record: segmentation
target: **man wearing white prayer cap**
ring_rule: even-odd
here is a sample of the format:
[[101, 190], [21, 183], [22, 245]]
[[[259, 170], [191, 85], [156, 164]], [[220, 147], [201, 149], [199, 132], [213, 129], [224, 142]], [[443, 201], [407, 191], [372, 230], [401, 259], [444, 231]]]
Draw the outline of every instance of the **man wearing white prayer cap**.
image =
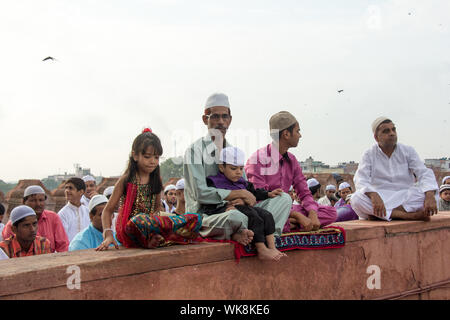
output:
[[82, 177], [83, 181], [85, 182], [86, 188], [85, 193], [82, 197], [81, 199], [81, 203], [87, 207], [88, 207], [90, 199], [95, 195], [97, 194], [96, 189], [96, 182], [95, 178], [91, 175], [87, 175]]
[[173, 213], [177, 214], [178, 215], [184, 214], [186, 212], [185, 205], [185, 199], [184, 195], [185, 181], [183, 177], [182, 179], [178, 180], [175, 186], [176, 186], [176, 208]]
[[[354, 177], [356, 191], [352, 196], [352, 207], [361, 219], [380, 219], [389, 221], [393, 219], [429, 221], [431, 216], [437, 213], [437, 207], [438, 197], [437, 192], [438, 188], [435, 177], [432, 171], [426, 167], [413, 147], [397, 143], [397, 132], [394, 124], [388, 117], [379, 117], [372, 124], [372, 130], [376, 143], [368, 150], [364, 154]], [[414, 185], [417, 177], [418, 186]]]
[[[31, 185], [24, 190], [23, 203], [33, 209], [37, 217], [38, 223], [37, 235], [46, 238], [50, 241], [50, 246], [51, 252], [64, 252], [68, 250], [69, 242], [67, 235], [60, 218], [55, 212], [45, 209], [47, 197], [45, 190], [40, 185]], [[11, 219], [5, 226], [2, 232], [3, 240], [13, 235], [12, 224]]]
[[37, 236], [38, 222], [35, 211], [30, 207], [25, 205], [21, 205], [14, 208], [11, 212], [10, 219], [12, 226], [13, 235], [7, 239], [0, 242], [0, 247], [9, 258], [15, 258], [27, 256], [51, 253], [50, 245], [50, 241], [44, 237]]
[[450, 176], [445, 176], [442, 180], [442, 184], [450, 184]]
[[110, 186], [106, 188], [105, 189], [103, 193], [103, 195], [109, 199], [113, 192], [114, 188], [114, 186]]
[[[89, 215], [91, 223], [83, 230], [77, 234], [75, 236], [70, 243], [69, 247], [69, 251], [73, 251], [77, 250], [97, 248], [103, 241], [102, 213], [108, 201], [105, 195], [96, 195], [91, 198], [88, 209], [89, 209]], [[116, 238], [114, 230], [113, 232], [114, 239], [120, 246], [120, 244]]]
[[330, 184], [326, 186], [325, 191], [325, 195], [318, 200], [317, 202], [322, 205], [330, 206], [334, 206], [335, 204], [338, 200], [335, 195], [336, 189], [336, 187], [332, 184]]
[[307, 185], [312, 195], [314, 200], [317, 201], [320, 197], [320, 188], [321, 186], [318, 180], [314, 178], [311, 178], [307, 180]]
[[[254, 195], [245, 189], [235, 190], [225, 190], [207, 185], [206, 178], [218, 174], [220, 161], [219, 157], [222, 149], [233, 146], [226, 140], [226, 134], [232, 122], [230, 101], [226, 95], [221, 93], [215, 93], [206, 100], [202, 120], [208, 131], [206, 136], [200, 138], [188, 147], [185, 153], [183, 168], [183, 173], [185, 180], [185, 186], [186, 212], [198, 212], [203, 205], [210, 204], [223, 204], [235, 200], [242, 199], [246, 205], [259, 206], [272, 213], [277, 226], [282, 225], [277, 229], [281, 235], [282, 227], [287, 219], [292, 202], [287, 194], [257, 203]], [[248, 229], [248, 217], [237, 209], [231, 209], [226, 212], [212, 215], [203, 214], [202, 227], [200, 231], [201, 236], [222, 240], [233, 240], [241, 244], [246, 245], [252, 242], [254, 233]], [[243, 179], [247, 177], [244, 172]]]
[[162, 201], [165, 208], [165, 212], [173, 213], [175, 211], [177, 198], [176, 197], [176, 186], [172, 184], [170, 184], [165, 187], [164, 192], [164, 198], [166, 198]]
[[340, 198], [335, 205], [336, 208], [338, 208], [346, 204], [346, 197], [350, 194], [352, 193], [351, 185], [347, 182], [343, 182], [339, 184], [338, 190], [338, 194]]

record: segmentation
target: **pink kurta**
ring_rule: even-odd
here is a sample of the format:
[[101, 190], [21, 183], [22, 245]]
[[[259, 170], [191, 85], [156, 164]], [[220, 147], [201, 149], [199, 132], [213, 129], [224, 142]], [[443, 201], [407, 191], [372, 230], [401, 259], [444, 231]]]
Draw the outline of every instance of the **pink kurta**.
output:
[[[51, 252], [61, 252], [68, 251], [69, 241], [66, 233], [62, 224], [61, 220], [58, 215], [54, 212], [48, 210], [44, 210], [41, 215], [38, 221], [38, 226], [37, 235], [43, 237], [47, 238], [50, 242]], [[11, 229], [12, 225], [10, 220], [5, 226], [2, 233], [3, 238], [6, 239], [14, 234]]]
[[245, 166], [245, 170], [248, 180], [254, 184], [255, 188], [263, 188], [269, 191], [279, 188], [288, 193], [291, 185], [302, 203], [291, 210], [299, 212], [307, 216], [309, 211], [313, 210], [317, 212], [319, 220], [322, 226], [335, 222], [337, 216], [336, 209], [332, 207], [320, 205], [314, 201], [313, 197], [308, 187], [300, 165], [296, 158], [293, 154], [286, 152], [283, 156], [279, 153], [278, 149], [271, 144], [258, 150], [249, 158]]

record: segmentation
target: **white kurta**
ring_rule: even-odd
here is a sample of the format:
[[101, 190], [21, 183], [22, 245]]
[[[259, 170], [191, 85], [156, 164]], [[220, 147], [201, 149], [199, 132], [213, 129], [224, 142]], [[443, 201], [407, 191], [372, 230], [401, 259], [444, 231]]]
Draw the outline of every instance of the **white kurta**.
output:
[[91, 199], [87, 198], [83, 193], [81, 200], [80, 200], [82, 205], [86, 206], [88, 209], [90, 200]]
[[64, 228], [67, 234], [69, 242], [74, 238], [76, 234], [80, 232], [90, 225], [90, 221], [88, 209], [85, 205], [80, 205], [80, 207], [77, 207], [70, 203], [68, 203], [57, 213], [61, 219]]
[[320, 198], [317, 202], [322, 205], [331, 206], [331, 202], [328, 198], [327, 196], [324, 196]]
[[[427, 168], [419, 157], [416, 151], [411, 147], [398, 143], [390, 158], [376, 144], [364, 153], [354, 178], [355, 185], [357, 190], [352, 197], [352, 206], [356, 213], [362, 218], [367, 219], [368, 215], [373, 215], [373, 209], [370, 199], [364, 194], [367, 192], [377, 192], [383, 201], [386, 209], [386, 215], [385, 219], [389, 221], [393, 209], [402, 205], [408, 213], [423, 209], [424, 193], [433, 190], [438, 190], [438, 186], [433, 171]], [[414, 175], [414, 173], [417, 178], [417, 184]]]

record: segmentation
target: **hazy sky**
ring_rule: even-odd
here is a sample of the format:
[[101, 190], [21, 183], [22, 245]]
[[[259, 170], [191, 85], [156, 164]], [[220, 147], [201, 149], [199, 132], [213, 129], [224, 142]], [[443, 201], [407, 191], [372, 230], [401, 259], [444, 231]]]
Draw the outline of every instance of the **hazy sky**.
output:
[[[303, 136], [293, 153], [302, 161], [310, 156], [331, 165], [350, 160], [359, 161], [364, 150], [374, 143], [370, 127], [372, 121], [381, 114], [391, 117], [397, 125], [400, 142], [414, 146], [423, 159], [450, 156], [450, 1], [401, 0], [395, 1], [342, 1], [257, 0], [237, 1], [155, 0], [53, 1], [1, 1], [0, 8], [0, 180], [11, 181], [27, 178], [43, 178], [52, 174], [74, 171], [74, 162], [90, 168], [95, 175], [116, 176], [123, 172], [134, 139], [145, 126], [150, 126], [163, 142], [164, 157], [170, 157], [176, 154], [181, 155], [190, 143], [206, 133], [201, 117], [206, 99], [213, 92], [224, 92], [229, 96], [233, 118], [228, 139], [249, 154], [269, 142], [268, 119], [275, 111], [288, 110], [298, 118]], [[54, 56], [58, 61], [41, 61], [48, 56]]]

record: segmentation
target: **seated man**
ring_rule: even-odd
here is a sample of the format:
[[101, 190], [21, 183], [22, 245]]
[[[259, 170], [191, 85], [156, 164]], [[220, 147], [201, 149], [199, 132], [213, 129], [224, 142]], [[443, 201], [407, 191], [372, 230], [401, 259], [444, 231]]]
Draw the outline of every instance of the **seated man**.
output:
[[[37, 185], [33, 185], [26, 188], [24, 192], [23, 204], [32, 208], [36, 214], [38, 221], [38, 226], [37, 235], [47, 238], [50, 242], [51, 246], [51, 252], [64, 252], [68, 250], [69, 240], [60, 218], [55, 212], [49, 210], [45, 210], [45, 204], [47, 197], [43, 188]], [[13, 235], [11, 220], [6, 225], [3, 231], [3, 238], [5, 239]]]
[[334, 206], [338, 199], [335, 197], [336, 188], [334, 185], [330, 184], [328, 186], [327, 184], [325, 191], [325, 195], [318, 200], [317, 202], [322, 205], [333, 206]]
[[[200, 207], [205, 204], [224, 204], [228, 202], [233, 206], [234, 202], [242, 200], [248, 205], [261, 207], [272, 213], [275, 221], [275, 234], [280, 236], [284, 224], [288, 217], [292, 202], [288, 194], [284, 193], [278, 197], [269, 199], [256, 203], [256, 197], [247, 190], [228, 190], [207, 186], [206, 177], [218, 174], [219, 153], [223, 148], [231, 146], [225, 138], [226, 133], [232, 121], [229, 101], [227, 96], [221, 93], [217, 93], [210, 96], [207, 100], [202, 118], [203, 122], [208, 127], [208, 134], [194, 142], [186, 151], [183, 165], [185, 181], [184, 195], [186, 200], [186, 212], [199, 212]], [[231, 239], [243, 245], [247, 245], [252, 242], [254, 234], [248, 227], [248, 218], [236, 208], [223, 213], [211, 215], [203, 214], [202, 227], [200, 231], [201, 236], [217, 239]]]
[[[104, 209], [108, 200], [104, 195], [96, 195], [91, 198], [89, 205], [89, 216], [90, 218], [91, 224], [82, 231], [76, 235], [70, 243], [69, 247], [69, 251], [97, 248], [103, 241], [103, 229], [101, 216]], [[116, 238], [114, 231], [113, 233], [114, 239], [120, 246], [120, 244]]]
[[357, 220], [360, 218], [358, 216], [351, 206], [350, 201], [352, 195], [352, 191], [350, 183], [343, 182], [339, 185], [339, 189], [338, 193], [340, 198], [334, 206], [336, 208], [338, 216], [336, 222], [344, 221]]
[[297, 210], [291, 210], [289, 219], [283, 220], [284, 232], [289, 232], [289, 221], [299, 224], [304, 231], [318, 230], [322, 226], [335, 222], [337, 215], [335, 207], [319, 205], [313, 198], [300, 165], [296, 158], [288, 149], [297, 147], [300, 137], [301, 137], [299, 123], [293, 115], [286, 111], [282, 111], [273, 115], [269, 120], [269, 124], [271, 132], [272, 142], [266, 146], [256, 151], [248, 160], [246, 164], [245, 169], [249, 181], [253, 183], [256, 188], [263, 188], [270, 192], [280, 187], [284, 192], [288, 192], [292, 184], [300, 203]]
[[173, 213], [176, 208], [176, 203], [177, 199], [176, 194], [176, 186], [172, 184], [170, 184], [165, 187], [164, 192], [164, 198], [165, 198], [162, 202], [165, 209], [165, 212], [172, 213]]
[[43, 254], [51, 253], [50, 244], [49, 240], [44, 237], [37, 236], [38, 222], [36, 214], [32, 208], [25, 205], [21, 205], [11, 210], [10, 219], [12, 223], [12, 227], [13, 235], [7, 239], [0, 242], [0, 247], [9, 258], [15, 258]]
[[86, 188], [85, 192], [82, 197], [81, 200], [82, 205], [88, 207], [90, 200], [93, 196], [97, 194], [96, 189], [96, 181], [94, 177], [90, 175], [85, 175], [82, 179], [85, 183]]
[[179, 180], [178, 180], [175, 186], [176, 186], [176, 199], [177, 197], [176, 204], [177, 204], [176, 208], [173, 213], [179, 215], [186, 213], [185, 206], [185, 202], [184, 191], [185, 185], [184, 178], [183, 178]]
[[[372, 130], [377, 143], [364, 153], [354, 178], [356, 190], [351, 199], [352, 207], [361, 219], [380, 219], [389, 221], [393, 219], [428, 221], [430, 216], [437, 213], [437, 192], [438, 188], [435, 176], [431, 170], [425, 167], [424, 163], [412, 147], [397, 143], [397, 134], [395, 125], [391, 120], [385, 117], [379, 117], [372, 123]], [[415, 177], [417, 177], [417, 186], [415, 186]]]

